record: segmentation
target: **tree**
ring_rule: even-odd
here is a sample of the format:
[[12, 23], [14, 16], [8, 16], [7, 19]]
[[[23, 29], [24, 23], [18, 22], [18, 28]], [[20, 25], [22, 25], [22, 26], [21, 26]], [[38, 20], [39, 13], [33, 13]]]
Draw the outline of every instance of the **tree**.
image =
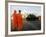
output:
[[31, 14], [29, 14], [26, 18], [27, 21], [35, 21], [36, 17], [35, 15]]

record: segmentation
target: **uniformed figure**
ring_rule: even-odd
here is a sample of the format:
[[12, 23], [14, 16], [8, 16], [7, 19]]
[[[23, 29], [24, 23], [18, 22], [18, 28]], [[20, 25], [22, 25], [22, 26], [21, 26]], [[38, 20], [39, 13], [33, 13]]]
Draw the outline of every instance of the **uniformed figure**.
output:
[[23, 27], [22, 23], [23, 24], [22, 18], [21, 11], [20, 9], [19, 12], [17, 15], [17, 23], [18, 31], [21, 31]]
[[16, 10], [14, 10], [14, 12], [12, 16], [13, 20], [12, 18], [12, 25], [13, 29], [16, 29], [17, 27], [17, 17]]

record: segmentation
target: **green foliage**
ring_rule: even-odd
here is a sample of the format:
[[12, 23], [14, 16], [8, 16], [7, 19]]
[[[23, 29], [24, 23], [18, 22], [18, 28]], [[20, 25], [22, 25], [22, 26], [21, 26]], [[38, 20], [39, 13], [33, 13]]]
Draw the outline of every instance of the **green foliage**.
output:
[[29, 14], [26, 19], [29, 21], [35, 21], [36, 17], [35, 15], [31, 14]]

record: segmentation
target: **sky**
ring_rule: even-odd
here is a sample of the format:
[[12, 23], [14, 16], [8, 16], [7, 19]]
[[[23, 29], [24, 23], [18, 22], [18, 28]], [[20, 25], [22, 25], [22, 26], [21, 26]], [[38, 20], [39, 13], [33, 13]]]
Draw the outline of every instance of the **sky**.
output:
[[16, 10], [18, 14], [19, 9], [20, 11], [21, 9], [21, 13], [24, 14], [33, 14], [37, 16], [40, 16], [41, 14], [41, 6], [28, 6], [16, 5], [10, 5], [10, 12], [14, 12], [12, 11]]

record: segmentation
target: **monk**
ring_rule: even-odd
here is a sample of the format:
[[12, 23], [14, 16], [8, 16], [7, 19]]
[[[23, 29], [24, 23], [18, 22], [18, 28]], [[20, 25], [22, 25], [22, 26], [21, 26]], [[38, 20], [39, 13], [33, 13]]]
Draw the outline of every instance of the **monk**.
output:
[[12, 16], [13, 17], [12, 21], [12, 25], [13, 29], [17, 28], [17, 17], [16, 10], [14, 10], [14, 12]]
[[19, 32], [20, 31], [21, 31], [23, 27], [22, 23], [23, 25], [22, 21], [23, 23], [22, 19], [21, 10], [19, 10], [19, 12], [17, 16], [17, 24], [18, 28], [17, 26]]

